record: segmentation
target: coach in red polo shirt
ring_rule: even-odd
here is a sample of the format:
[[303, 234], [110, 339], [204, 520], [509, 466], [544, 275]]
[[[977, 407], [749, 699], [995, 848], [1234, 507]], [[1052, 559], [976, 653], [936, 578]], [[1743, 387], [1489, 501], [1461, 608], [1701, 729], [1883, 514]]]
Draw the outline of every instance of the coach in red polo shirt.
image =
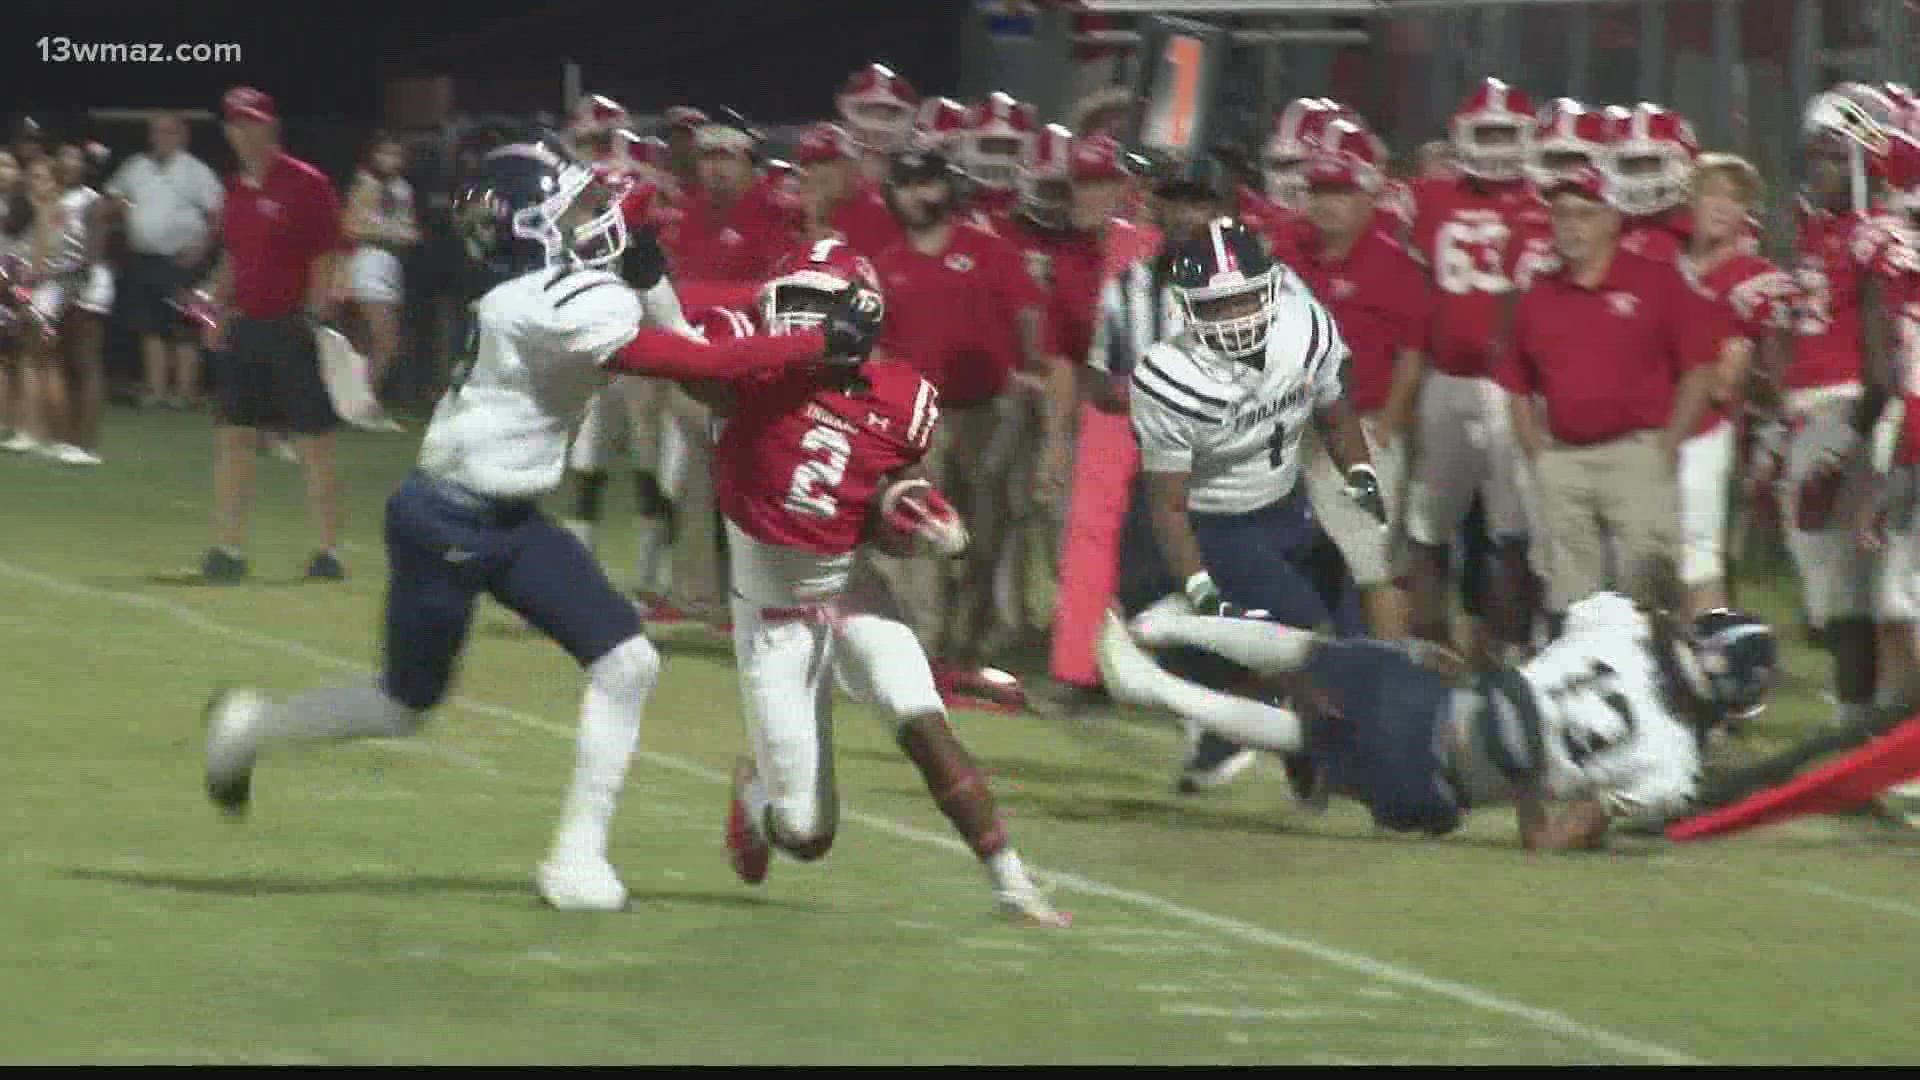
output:
[[251, 498], [255, 455], [261, 431], [284, 431], [294, 436], [320, 538], [306, 571], [308, 578], [337, 581], [345, 575], [335, 552], [340, 524], [340, 492], [335, 470], [333, 433], [338, 421], [322, 379], [310, 316], [327, 319], [339, 305], [340, 204], [331, 182], [317, 168], [283, 152], [273, 99], [259, 90], [243, 87], [230, 91], [223, 100], [224, 130], [240, 166], [227, 183], [222, 228], [223, 255], [208, 289], [221, 316], [212, 344], [224, 351], [214, 389], [218, 427], [215, 452], [216, 519], [214, 544], [203, 561], [203, 574], [209, 581], [232, 582], [245, 577], [246, 508]]
[[[885, 194], [905, 236], [874, 259], [887, 304], [881, 339], [888, 350], [914, 364], [939, 389], [942, 418], [928, 466], [973, 530], [961, 580], [950, 594], [915, 574], [940, 573], [939, 566], [921, 559], [894, 580], [896, 591], [908, 594], [909, 618], [935, 657], [940, 674], [963, 692], [986, 692], [990, 685], [980, 677], [994, 605], [993, 573], [1007, 536], [1009, 478], [1013, 469], [1022, 405], [1013, 376], [1017, 370], [1043, 376], [1048, 367], [1042, 344], [1044, 297], [1011, 241], [959, 218], [956, 170], [938, 150], [911, 149], [892, 156]], [[950, 628], [946, 616], [950, 603], [957, 609]]]
[[[1377, 203], [1385, 184], [1377, 139], [1355, 124], [1339, 119], [1330, 124], [1305, 168], [1309, 191], [1303, 228], [1289, 232], [1294, 251], [1276, 245], [1275, 254], [1294, 268], [1334, 318], [1352, 353], [1345, 380], [1346, 396], [1360, 415], [1388, 505], [1398, 511], [1395, 495], [1405, 482], [1403, 452], [1425, 363], [1426, 336], [1433, 300], [1428, 278], [1408, 251], [1377, 225]], [[1389, 566], [1389, 533], [1344, 495], [1345, 481], [1327, 455], [1315, 449], [1306, 477], [1315, 512], [1345, 557], [1357, 586], [1363, 591], [1370, 631], [1381, 638], [1403, 638], [1410, 632], [1411, 612]]]
[[1676, 454], [1708, 406], [1714, 362], [1725, 324], [1708, 298], [1691, 287], [1672, 263], [1654, 261], [1620, 249], [1621, 214], [1612, 202], [1609, 181], [1595, 168], [1583, 168], [1547, 188], [1554, 248], [1560, 264], [1537, 274], [1518, 301], [1506, 357], [1498, 367], [1499, 382], [1508, 392], [1515, 435], [1531, 462], [1537, 519], [1534, 535], [1547, 538], [1548, 607], [1556, 614], [1606, 585], [1606, 539], [1610, 537], [1625, 589], [1644, 601], [1659, 601], [1678, 554], [1679, 518]]
[[738, 124], [714, 122], [701, 125], [694, 134], [698, 183], [678, 203], [661, 232], [661, 242], [671, 259], [675, 282], [761, 283], [771, 277], [780, 260], [792, 250], [800, 223], [793, 208], [780, 197], [777, 179], [756, 173], [753, 161], [754, 135]]
[[812, 125], [799, 139], [795, 149], [796, 177], [800, 204], [806, 216], [803, 247], [822, 239], [840, 239], [869, 260], [902, 238], [902, 229], [888, 208], [880, 187], [859, 175], [859, 148], [844, 129], [828, 121]]

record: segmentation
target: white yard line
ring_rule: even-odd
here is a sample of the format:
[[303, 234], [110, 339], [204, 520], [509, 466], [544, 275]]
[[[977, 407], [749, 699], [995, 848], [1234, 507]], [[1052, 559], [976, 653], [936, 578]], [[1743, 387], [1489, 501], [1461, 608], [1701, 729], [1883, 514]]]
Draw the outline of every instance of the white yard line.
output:
[[1854, 893], [1821, 883], [1763, 875], [1738, 875], [1756, 878], [1777, 889], [1826, 898], [1837, 902], [1920, 920], [1920, 905]]
[[[1170, 920], [1204, 928], [1240, 941], [1299, 954], [1370, 979], [1422, 991], [1480, 1010], [1510, 1017], [1552, 1034], [1655, 1063], [1687, 1065], [1704, 1063], [1685, 1051], [1585, 1024], [1557, 1011], [1533, 1006], [1465, 984], [1308, 939], [1194, 908], [1166, 898], [1065, 871], [1045, 869], [1039, 873], [1060, 887], [1153, 912]], [[90, 586], [0, 559], [0, 575], [59, 594], [92, 598], [169, 617], [212, 636], [286, 654], [323, 668], [368, 673], [368, 666], [294, 641], [223, 623], [186, 606], [151, 596]], [[964, 854], [968, 851], [961, 841], [862, 812], [843, 810], [843, 817], [908, 842]], [[571, 741], [573, 729], [517, 710], [463, 696], [449, 704]], [[725, 773], [673, 756], [643, 750], [637, 756], [654, 765], [716, 784], [730, 782]]]

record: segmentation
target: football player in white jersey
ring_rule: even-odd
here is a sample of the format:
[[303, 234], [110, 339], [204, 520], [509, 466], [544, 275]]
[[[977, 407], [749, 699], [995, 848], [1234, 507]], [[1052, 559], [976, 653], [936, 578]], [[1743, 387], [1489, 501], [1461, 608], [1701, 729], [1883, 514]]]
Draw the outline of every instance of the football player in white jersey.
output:
[[709, 345], [666, 330], [642, 329], [644, 301], [608, 269], [627, 249], [628, 233], [606, 186], [555, 144], [540, 139], [494, 149], [454, 206], [467, 251], [492, 285], [472, 306], [474, 357], [438, 404], [425, 435], [417, 467], [387, 502], [385, 528], [389, 570], [382, 672], [375, 683], [307, 691], [277, 704], [256, 690], [222, 690], [208, 702], [207, 791], [232, 816], [247, 811], [256, 756], [284, 740], [412, 736], [449, 690], [480, 593], [489, 594], [567, 650], [586, 672], [575, 771], [553, 847], [536, 876], [541, 897], [562, 910], [612, 910], [624, 906], [628, 893], [606, 857], [609, 825], [660, 662], [635, 611], [577, 539], [543, 515], [536, 500], [554, 491], [562, 477], [568, 436], [593, 393], [614, 374], [712, 379], [831, 356], [865, 355], [878, 321], [850, 307], [828, 315], [823, 332]]
[[[1221, 217], [1174, 251], [1169, 274], [1184, 326], [1179, 335], [1149, 348], [1132, 371], [1130, 403], [1153, 530], [1169, 569], [1194, 613], [1215, 615], [1223, 602], [1268, 612], [1289, 625], [1360, 632], [1357, 599], [1335, 571], [1318, 566], [1319, 534], [1301, 483], [1301, 441], [1311, 423], [1346, 482], [1345, 493], [1385, 528], [1386, 511], [1357, 416], [1343, 395], [1343, 367], [1350, 354], [1332, 318], [1293, 272], [1274, 261], [1251, 230]], [[1180, 662], [1183, 675], [1224, 686], [1241, 674], [1202, 657]], [[1215, 773], [1229, 775], [1251, 761], [1243, 752]]]
[[[1466, 688], [1421, 661], [1410, 646], [1367, 640], [1337, 640], [1251, 618], [1203, 617], [1164, 603], [1136, 618], [1131, 629], [1111, 615], [1100, 644], [1101, 665], [1117, 698], [1179, 710], [1238, 742], [1289, 753], [1306, 747], [1327, 766], [1333, 788], [1367, 804], [1377, 825], [1393, 830], [1443, 835], [1456, 829], [1468, 807], [1512, 804], [1528, 851], [1597, 848], [1611, 822], [1662, 822], [1688, 807], [1697, 795], [1708, 741], [1716, 731], [1757, 715], [1777, 675], [1777, 642], [1764, 622], [1723, 608], [1682, 624], [1663, 614], [1646, 614], [1621, 595], [1602, 592], [1570, 606], [1563, 635], [1522, 666], [1494, 670]], [[1304, 713], [1202, 688], [1159, 669], [1139, 643], [1201, 646], [1269, 678], [1304, 675], [1315, 710]]]

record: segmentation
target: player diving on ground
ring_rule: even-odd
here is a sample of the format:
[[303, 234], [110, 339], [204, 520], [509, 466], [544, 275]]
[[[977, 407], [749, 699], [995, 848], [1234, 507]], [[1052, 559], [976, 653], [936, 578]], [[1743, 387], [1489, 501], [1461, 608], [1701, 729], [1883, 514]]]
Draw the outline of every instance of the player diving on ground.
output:
[[[1173, 710], [1238, 743], [1284, 753], [1308, 750], [1324, 761], [1334, 790], [1366, 803], [1379, 827], [1441, 836], [1455, 830], [1470, 807], [1510, 804], [1516, 809], [1522, 845], [1532, 852], [1599, 847], [1611, 822], [1667, 818], [1690, 803], [1698, 789], [1705, 751], [1715, 734], [1758, 714], [1775, 680], [1778, 647], [1771, 629], [1751, 615], [1719, 608], [1686, 623], [1639, 609], [1623, 596], [1602, 592], [1570, 606], [1563, 635], [1526, 664], [1492, 672], [1460, 687], [1405, 646], [1373, 640], [1337, 639], [1273, 624], [1256, 612], [1244, 617], [1206, 617], [1162, 603], [1127, 624], [1110, 614], [1100, 642], [1100, 665], [1117, 699]], [[1288, 679], [1301, 712], [1202, 687], [1164, 671], [1142, 647], [1197, 646], [1246, 667], [1261, 679]]]

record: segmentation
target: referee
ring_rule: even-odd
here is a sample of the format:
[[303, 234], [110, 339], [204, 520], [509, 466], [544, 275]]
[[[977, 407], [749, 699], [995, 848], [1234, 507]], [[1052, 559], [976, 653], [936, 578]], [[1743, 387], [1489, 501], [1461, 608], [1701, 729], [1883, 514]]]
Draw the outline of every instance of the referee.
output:
[[319, 529], [319, 542], [305, 569], [307, 579], [333, 581], [346, 576], [336, 553], [342, 498], [336, 472], [333, 434], [338, 422], [321, 376], [310, 317], [325, 321], [338, 306], [340, 293], [341, 206], [331, 182], [315, 167], [283, 152], [274, 100], [255, 88], [237, 87], [223, 98], [224, 129], [240, 165], [226, 185], [221, 258], [207, 287], [219, 317], [209, 336], [209, 347], [223, 352], [213, 384], [216, 412], [214, 544], [205, 555], [201, 572], [208, 582], [231, 583], [246, 578], [246, 513], [253, 489], [255, 457], [262, 431], [285, 431], [291, 435], [303, 469], [309, 508]]

